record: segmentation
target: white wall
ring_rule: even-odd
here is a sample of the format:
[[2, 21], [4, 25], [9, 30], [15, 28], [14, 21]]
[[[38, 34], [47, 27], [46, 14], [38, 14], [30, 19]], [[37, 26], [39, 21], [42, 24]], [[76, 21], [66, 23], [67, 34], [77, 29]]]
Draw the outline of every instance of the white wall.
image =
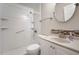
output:
[[[0, 16], [1, 18], [5, 18], [8, 20], [2, 21], [0, 19], [0, 27], [3, 26], [9, 28], [5, 30], [1, 30], [0, 28], [0, 35], [1, 33], [0, 38], [0, 55], [2, 51], [4, 54], [5, 52], [13, 50], [19, 48], [26, 46], [30, 44], [34, 43], [34, 41], [38, 42], [35, 40], [33, 40], [33, 31], [31, 30], [30, 26], [32, 25], [31, 22], [34, 21], [35, 21], [35, 25], [34, 23], [35, 28], [38, 32], [39, 34], [40, 30], [39, 26], [40, 27], [39, 21], [41, 18], [41, 17], [40, 13], [41, 15], [40, 10], [41, 12], [40, 8], [40, 4], [30, 4], [32, 3], [28, 4], [23, 4], [25, 5], [18, 4], [14, 4], [8, 3], [10, 4], [5, 3], [7, 4], [1, 4], [0, 7]], [[34, 12], [34, 14], [30, 15], [28, 15], [30, 10]], [[18, 34], [19, 33], [15, 33], [22, 30], [24, 30], [24, 31]], [[26, 15], [28, 18], [30, 16], [31, 19], [26, 19]], [[37, 39], [38, 39], [38, 38], [35, 33], [35, 37], [34, 38]]]
[[2, 41], [1, 30], [1, 17], [2, 9], [1, 11], [2, 5], [1, 3], [0, 5], [0, 54], [2, 54]]
[[[53, 16], [54, 9], [54, 5], [56, 4], [48, 3], [43, 3], [45, 4], [41, 4], [41, 19], [43, 19], [48, 18]], [[52, 22], [50, 20], [46, 20], [46, 21], [41, 22], [41, 32], [42, 34], [46, 34], [46, 35], [50, 33], [50, 29], [53, 27], [50, 22]]]
[[[42, 32], [40, 33], [44, 34], [48, 34], [46, 35], [50, 34], [51, 29], [66, 29], [64, 30], [69, 29], [79, 30], [79, 6], [78, 6], [74, 15], [71, 20], [65, 23], [60, 23], [54, 20], [47, 20], [42, 22], [42, 29], [41, 27]], [[54, 8], [55, 4], [47, 3], [46, 4], [42, 4], [41, 11], [42, 19], [47, 18], [54, 15], [51, 14], [54, 12]], [[59, 6], [59, 8], [60, 8], [60, 7]]]
[[38, 34], [40, 34], [41, 30], [41, 25], [39, 21], [41, 20], [41, 3], [19, 3], [19, 5], [20, 5], [31, 8], [34, 10], [33, 18], [34, 24], [33, 22], [34, 26], [34, 30], [37, 30], [37, 33], [33, 33], [33, 35], [34, 43], [38, 43], [39, 41]]
[[[2, 45], [1, 47], [2, 43], [1, 40], [2, 42], [1, 37], [1, 28], [0, 31], [0, 55], [2, 51]], [[1, 24], [1, 20], [0, 22]]]
[[[32, 44], [32, 39], [33, 41], [32, 36], [32, 32], [31, 27], [32, 29], [32, 23], [31, 23], [33, 19], [33, 15], [28, 12], [30, 11], [34, 11], [30, 8], [28, 8], [21, 6], [20, 6], [16, 4], [3, 4], [2, 13], [1, 18], [5, 18], [8, 20], [1, 21], [2, 24], [0, 25], [6, 27], [9, 29], [1, 30], [2, 34], [1, 32], [2, 39], [0, 40], [4, 40], [0, 42], [2, 42], [2, 45], [0, 45], [4, 48], [2, 48], [3, 52], [9, 51], [12, 50], [26, 46], [30, 44]], [[22, 32], [19, 32], [20, 31]], [[17, 33], [18, 32], [20, 33]]]
[[19, 4], [24, 6], [27, 7], [34, 9], [34, 11], [38, 11], [39, 12], [40, 11], [40, 7], [41, 3], [19, 3]]
[[[1, 53], [1, 49], [2, 51], [1, 46], [2, 44], [1, 43], [2, 39], [1, 41], [1, 28], [0, 31], [0, 55]], [[1, 24], [1, 19], [0, 21], [0, 26]]]

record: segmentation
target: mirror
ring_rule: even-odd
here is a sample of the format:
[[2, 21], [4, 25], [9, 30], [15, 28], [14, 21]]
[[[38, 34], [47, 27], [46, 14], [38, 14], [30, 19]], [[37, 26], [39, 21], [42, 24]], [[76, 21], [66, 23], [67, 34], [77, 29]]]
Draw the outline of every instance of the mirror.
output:
[[71, 19], [71, 18], [74, 14], [75, 13], [76, 5], [72, 3], [56, 3], [54, 16], [57, 21], [62, 22], [66, 22]]

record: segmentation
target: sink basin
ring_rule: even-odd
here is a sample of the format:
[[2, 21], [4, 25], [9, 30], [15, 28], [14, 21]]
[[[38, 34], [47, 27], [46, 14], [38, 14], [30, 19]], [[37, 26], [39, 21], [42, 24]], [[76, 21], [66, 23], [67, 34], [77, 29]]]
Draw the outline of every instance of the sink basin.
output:
[[67, 38], [61, 38], [57, 36], [49, 36], [50, 39], [53, 39], [58, 42], [63, 43], [72, 43], [70, 42], [72, 41]]
[[69, 39], [61, 38], [54, 38], [57, 42], [66, 43], [70, 43], [71, 41]]

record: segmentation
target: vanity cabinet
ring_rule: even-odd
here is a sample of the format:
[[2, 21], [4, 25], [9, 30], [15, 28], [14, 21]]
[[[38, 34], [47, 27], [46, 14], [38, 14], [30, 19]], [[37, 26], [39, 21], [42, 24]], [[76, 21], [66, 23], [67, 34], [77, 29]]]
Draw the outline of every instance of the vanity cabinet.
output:
[[55, 45], [56, 53], [56, 55], [78, 55], [79, 53], [76, 52], [71, 50], [64, 47], [58, 46], [60, 45]]
[[42, 39], [40, 39], [41, 52], [41, 55], [55, 55], [55, 48], [53, 44], [49, 42]]
[[79, 53], [76, 52], [66, 48], [58, 45], [46, 40], [42, 39], [40, 39], [41, 50], [41, 54], [44, 55], [78, 55]]

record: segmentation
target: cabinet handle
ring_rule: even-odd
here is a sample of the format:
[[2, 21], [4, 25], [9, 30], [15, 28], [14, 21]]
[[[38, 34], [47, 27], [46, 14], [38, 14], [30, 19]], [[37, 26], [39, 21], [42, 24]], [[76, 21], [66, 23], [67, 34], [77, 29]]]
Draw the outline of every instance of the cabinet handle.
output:
[[55, 47], [54, 46], [50, 46], [50, 48], [55, 49]]

